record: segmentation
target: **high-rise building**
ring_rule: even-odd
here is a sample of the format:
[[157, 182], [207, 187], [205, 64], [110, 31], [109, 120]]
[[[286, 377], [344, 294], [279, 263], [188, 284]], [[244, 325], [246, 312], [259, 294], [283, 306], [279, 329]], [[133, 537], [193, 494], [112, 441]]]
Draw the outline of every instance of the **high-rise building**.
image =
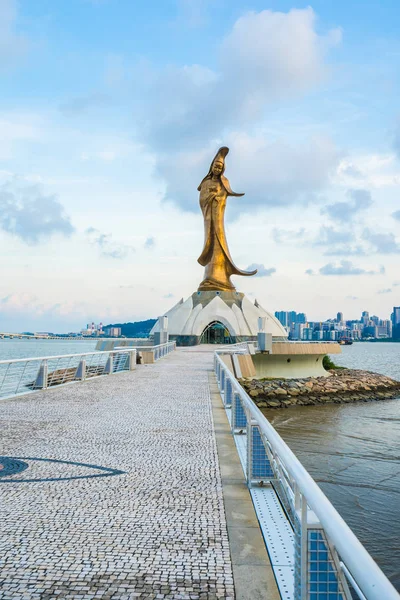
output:
[[343, 314], [342, 312], [339, 312], [338, 311], [336, 320], [338, 323], [342, 323], [344, 321]]
[[392, 336], [393, 329], [391, 320], [383, 320], [381, 321], [381, 325], [386, 331], [387, 337], [391, 338]]
[[285, 311], [276, 311], [275, 314], [275, 316], [280, 322], [284, 327], [288, 326], [288, 313]]
[[290, 328], [293, 323], [297, 323], [306, 324], [307, 322], [307, 318], [305, 313], [298, 313], [295, 311], [276, 311], [275, 316], [280, 322], [284, 327], [288, 327]]
[[310, 341], [314, 338], [312, 338], [313, 334], [313, 329], [310, 327], [306, 327], [303, 329], [302, 338], [302, 339], [306, 341]]
[[363, 311], [362, 314], [361, 318], [361, 322], [366, 326], [368, 325], [369, 321], [369, 312], [367, 311]]
[[319, 341], [323, 340], [323, 335], [325, 333], [321, 330], [314, 330], [313, 335], [313, 339]]
[[112, 337], [120, 337], [121, 335], [121, 327], [107, 327], [109, 328], [105, 328], [104, 331], [105, 335]]
[[290, 335], [291, 339], [302, 340], [303, 338], [303, 333], [306, 326], [302, 323], [293, 323], [290, 330]]
[[393, 326], [400, 324], [400, 307], [393, 307], [392, 320]]
[[392, 324], [392, 337], [397, 340], [400, 339], [400, 307], [393, 307], [393, 312], [391, 316]]

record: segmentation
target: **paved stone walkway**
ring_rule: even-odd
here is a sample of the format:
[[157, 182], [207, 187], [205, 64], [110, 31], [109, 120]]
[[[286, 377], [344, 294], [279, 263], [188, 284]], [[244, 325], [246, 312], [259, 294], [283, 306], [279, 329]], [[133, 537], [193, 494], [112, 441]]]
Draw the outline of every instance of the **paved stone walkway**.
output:
[[64, 387], [0, 403], [0, 454], [17, 459], [7, 465], [8, 470], [16, 465], [16, 471], [0, 478], [0, 600], [101, 599], [149, 599], [234, 598], [233, 580], [220, 477], [211, 413], [208, 373], [212, 368], [212, 352], [188, 350], [175, 352], [153, 365], [141, 366], [135, 371]]

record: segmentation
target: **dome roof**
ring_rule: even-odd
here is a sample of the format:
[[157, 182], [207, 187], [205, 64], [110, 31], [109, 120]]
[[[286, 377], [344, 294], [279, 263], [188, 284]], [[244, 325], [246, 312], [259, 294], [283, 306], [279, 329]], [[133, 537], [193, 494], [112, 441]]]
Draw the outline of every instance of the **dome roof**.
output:
[[[237, 336], [256, 337], [259, 330], [258, 323], [259, 316], [265, 318], [265, 332], [272, 334], [273, 338], [287, 338], [287, 333], [279, 321], [270, 313], [265, 310], [255, 300], [254, 304], [243, 294], [236, 292], [227, 292], [207, 291], [205, 292], [196, 292], [185, 301], [181, 300], [164, 315], [168, 317], [168, 334], [176, 336], [200, 336], [209, 324], [216, 321], [221, 322], [227, 329], [231, 336]], [[151, 331], [151, 335], [159, 330], [158, 320]]]

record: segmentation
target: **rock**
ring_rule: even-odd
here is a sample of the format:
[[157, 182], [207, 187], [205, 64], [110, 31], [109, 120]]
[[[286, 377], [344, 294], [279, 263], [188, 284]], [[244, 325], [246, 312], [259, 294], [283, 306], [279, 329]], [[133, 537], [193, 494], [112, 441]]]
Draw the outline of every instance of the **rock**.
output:
[[293, 405], [318, 405], [330, 402], [339, 403], [347, 403], [357, 401], [383, 400], [390, 398], [400, 398], [400, 382], [378, 374], [362, 370], [343, 369], [338, 371], [332, 370], [329, 378], [324, 377], [312, 378], [261, 380], [251, 379], [239, 380], [242, 385], [258, 406], [274, 408], [286, 408]]
[[300, 395], [300, 390], [296, 389], [293, 388], [293, 389], [288, 390], [289, 395], [292, 396], [296, 396]]
[[282, 388], [279, 388], [275, 390], [275, 394], [278, 395], [287, 395], [288, 392]]

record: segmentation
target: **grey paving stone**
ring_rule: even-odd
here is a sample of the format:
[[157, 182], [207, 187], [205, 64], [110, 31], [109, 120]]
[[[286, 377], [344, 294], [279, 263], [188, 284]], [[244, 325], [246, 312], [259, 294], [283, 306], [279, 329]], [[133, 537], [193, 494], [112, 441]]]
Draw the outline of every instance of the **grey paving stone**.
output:
[[[212, 367], [212, 353], [184, 349], [174, 353], [152, 365], [141, 366], [135, 371], [42, 392], [0, 404], [1, 455], [21, 458], [29, 464], [28, 469], [13, 476], [0, 478], [0, 514], [2, 529], [0, 541], [0, 563], [2, 567], [0, 599], [30, 598], [70, 600], [74, 599], [183, 598], [234, 598], [232, 572], [209, 392], [208, 373]], [[119, 470], [122, 474], [106, 476], [95, 467]]]

